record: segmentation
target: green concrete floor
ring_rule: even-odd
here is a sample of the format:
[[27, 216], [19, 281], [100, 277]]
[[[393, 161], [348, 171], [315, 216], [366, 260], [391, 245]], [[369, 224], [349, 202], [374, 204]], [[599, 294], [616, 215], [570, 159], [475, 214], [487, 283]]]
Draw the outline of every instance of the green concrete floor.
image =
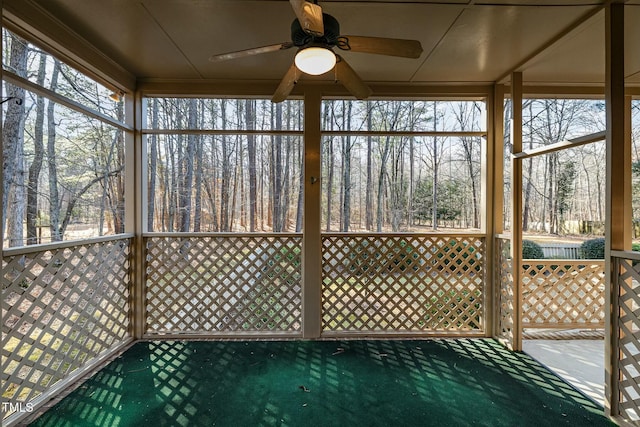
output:
[[601, 408], [525, 354], [509, 352], [498, 343], [488, 339], [439, 339], [435, 340], [307, 341], [189, 341], [139, 342], [34, 422], [34, 426], [155, 426], [518, 426], [613, 426], [604, 416]]

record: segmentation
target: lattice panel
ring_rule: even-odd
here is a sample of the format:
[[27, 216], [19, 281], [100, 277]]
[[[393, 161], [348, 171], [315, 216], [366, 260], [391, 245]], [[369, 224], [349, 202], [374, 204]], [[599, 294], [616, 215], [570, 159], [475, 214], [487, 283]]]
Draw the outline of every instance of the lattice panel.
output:
[[284, 332], [301, 331], [301, 235], [254, 235], [189, 236], [146, 237], [146, 331], [153, 334], [168, 334], [214, 332]]
[[512, 271], [512, 262], [510, 256], [510, 239], [497, 238], [496, 241], [496, 253], [498, 270], [497, 275], [499, 279], [498, 298], [498, 312], [499, 334], [501, 339], [505, 340], [508, 345], [513, 348], [515, 339], [514, 334], [514, 329], [515, 303], [516, 299]]
[[326, 234], [322, 237], [323, 245], [323, 331], [383, 331], [406, 332], [445, 331], [480, 331], [484, 329], [483, 318], [484, 282], [485, 278], [484, 257], [485, 246], [483, 237], [477, 236], [415, 235], [390, 235], [386, 234], [364, 235]]
[[28, 402], [46, 391], [56, 383], [95, 357], [121, 343], [127, 337], [129, 324], [130, 242], [126, 239], [58, 248], [3, 257], [2, 294], [2, 402]]
[[523, 327], [530, 328], [564, 328], [568, 327], [595, 328], [604, 328], [605, 318], [605, 298], [604, 261], [566, 260], [524, 260], [522, 274], [522, 295]]
[[638, 261], [620, 259], [620, 274], [617, 279], [620, 288], [618, 297], [619, 307], [618, 331], [619, 337], [618, 360], [619, 396], [619, 412], [625, 418], [636, 422], [640, 421], [640, 293], [640, 264], [632, 265]]

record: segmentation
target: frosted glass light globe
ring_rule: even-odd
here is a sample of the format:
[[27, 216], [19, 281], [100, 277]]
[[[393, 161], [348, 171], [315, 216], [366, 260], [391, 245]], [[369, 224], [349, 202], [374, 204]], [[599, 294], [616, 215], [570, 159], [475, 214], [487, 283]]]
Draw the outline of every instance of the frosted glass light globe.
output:
[[307, 74], [314, 75], [320, 75], [332, 70], [336, 63], [336, 55], [329, 49], [318, 47], [311, 47], [300, 50], [295, 57], [295, 64], [298, 69]]

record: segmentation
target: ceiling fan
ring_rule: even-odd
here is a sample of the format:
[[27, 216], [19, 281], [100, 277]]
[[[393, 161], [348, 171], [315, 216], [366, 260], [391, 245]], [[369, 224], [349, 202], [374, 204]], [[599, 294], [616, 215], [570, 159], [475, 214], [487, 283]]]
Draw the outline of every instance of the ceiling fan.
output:
[[291, 41], [282, 43], [210, 56], [209, 61], [216, 62], [298, 47], [294, 62], [285, 75], [272, 98], [272, 102], [283, 102], [291, 92], [301, 73], [320, 75], [335, 69], [335, 81], [340, 81], [350, 93], [358, 99], [364, 99], [370, 96], [372, 91], [360, 78], [341, 56], [332, 51], [336, 47], [342, 50], [410, 58], [418, 58], [423, 50], [419, 41], [376, 37], [341, 35], [338, 21], [332, 16], [323, 12], [316, 0], [312, 3], [305, 0], [289, 0], [297, 17], [291, 25]]

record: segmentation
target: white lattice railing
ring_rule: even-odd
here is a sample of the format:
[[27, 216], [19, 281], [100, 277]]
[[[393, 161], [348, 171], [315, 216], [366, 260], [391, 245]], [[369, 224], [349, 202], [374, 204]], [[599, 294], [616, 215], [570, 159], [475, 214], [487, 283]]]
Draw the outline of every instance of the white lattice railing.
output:
[[495, 241], [496, 243], [495, 248], [496, 268], [495, 272], [497, 283], [497, 311], [498, 317], [497, 322], [498, 326], [497, 330], [498, 338], [503, 341], [509, 348], [514, 348], [515, 334], [514, 328], [515, 328], [516, 295], [514, 285], [512, 270], [512, 264], [510, 253], [510, 238], [498, 237]]
[[322, 235], [323, 253], [322, 327], [324, 335], [347, 333], [449, 333], [481, 334], [484, 330], [485, 244], [483, 235], [448, 235], [438, 234], [428, 235], [406, 234], [337, 234]]
[[604, 260], [522, 260], [522, 324], [524, 328], [605, 328], [605, 297]]
[[2, 291], [2, 392], [3, 414], [7, 422], [34, 407], [34, 401], [42, 400], [64, 382], [71, 381], [99, 358], [115, 351], [129, 340], [129, 334], [130, 236], [112, 237], [5, 250], [3, 258]]
[[[617, 410], [613, 410], [614, 415], [618, 415], [623, 419], [637, 424], [640, 420], [640, 282], [640, 256], [633, 254], [617, 258], [614, 264], [614, 270], [617, 274], [616, 278], [619, 289], [618, 294], [613, 297], [618, 299], [612, 305], [617, 315], [617, 319], [611, 332], [616, 337], [617, 348], [612, 348], [612, 353], [617, 356], [617, 363], [612, 365], [618, 368], [613, 377], [618, 379], [618, 383], [611, 389], [618, 394], [612, 401], [617, 403]], [[632, 256], [636, 258], [628, 259]]]
[[155, 336], [192, 334], [225, 335], [257, 334], [262, 335], [301, 335], [302, 315], [301, 255], [302, 235], [281, 233], [275, 234], [164, 234], [154, 233], [145, 237], [146, 334]]

